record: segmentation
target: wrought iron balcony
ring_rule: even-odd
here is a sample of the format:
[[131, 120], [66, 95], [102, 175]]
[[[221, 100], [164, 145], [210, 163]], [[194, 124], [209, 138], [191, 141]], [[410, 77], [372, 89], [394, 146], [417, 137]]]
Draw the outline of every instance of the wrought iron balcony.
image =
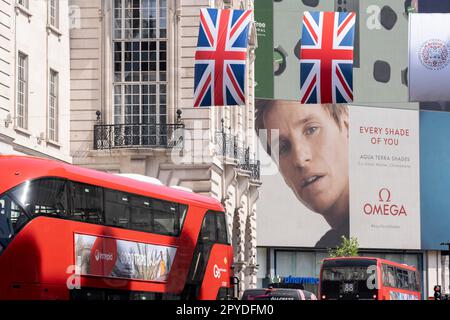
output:
[[216, 149], [217, 153], [222, 155], [222, 156], [231, 158], [236, 160], [238, 168], [249, 172], [252, 179], [260, 181], [260, 160], [254, 160], [250, 158], [250, 148], [248, 147], [245, 148], [239, 141], [239, 140], [236, 136], [219, 131], [220, 132], [216, 132]]
[[94, 125], [94, 150], [114, 149], [123, 148], [167, 148], [182, 147], [184, 138], [184, 124], [181, 123], [177, 124], [128, 124]]

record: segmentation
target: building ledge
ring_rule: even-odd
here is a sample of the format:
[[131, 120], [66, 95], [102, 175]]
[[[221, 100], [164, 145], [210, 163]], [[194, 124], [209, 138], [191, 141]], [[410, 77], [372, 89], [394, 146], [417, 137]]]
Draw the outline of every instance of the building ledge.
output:
[[31, 137], [32, 135], [32, 133], [26, 129], [19, 127], [15, 126], [14, 129], [17, 133], [24, 135], [28, 137]]
[[91, 150], [89, 152], [89, 156], [93, 157], [102, 156], [132, 156], [170, 156], [173, 149], [161, 148], [135, 148], [131, 147], [129, 148], [113, 148], [109, 149]]
[[62, 35], [62, 32], [57, 28], [49, 24], [47, 24], [47, 32], [50, 36], [51, 33], [55, 34], [59, 39]]
[[49, 139], [46, 140], [47, 146], [50, 146], [60, 149], [62, 148], [62, 146], [59, 142]]
[[17, 3], [16, 2], [15, 7], [16, 15], [22, 14], [27, 17], [29, 22], [31, 21], [31, 18], [33, 14], [29, 11], [29, 9]]

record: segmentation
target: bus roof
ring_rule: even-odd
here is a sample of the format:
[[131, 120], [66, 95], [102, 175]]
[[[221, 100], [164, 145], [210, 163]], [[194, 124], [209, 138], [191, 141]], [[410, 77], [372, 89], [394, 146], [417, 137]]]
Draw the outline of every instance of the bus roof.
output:
[[54, 177], [65, 178], [73, 181], [105, 187], [131, 193], [139, 194], [174, 202], [191, 203], [214, 210], [223, 211], [221, 203], [215, 199], [205, 196], [165, 186], [163, 186], [118, 175], [76, 166], [59, 161], [28, 156], [4, 155], [0, 155], [0, 168], [2, 172], [2, 182], [0, 185], [0, 194], [28, 180], [46, 177]]
[[405, 269], [412, 270], [416, 270], [416, 267], [405, 264], [400, 263], [384, 259], [376, 257], [364, 256], [360, 256], [356, 257], [343, 257], [329, 258], [325, 258], [323, 261], [345, 260], [375, 260], [378, 262], [404, 268]]

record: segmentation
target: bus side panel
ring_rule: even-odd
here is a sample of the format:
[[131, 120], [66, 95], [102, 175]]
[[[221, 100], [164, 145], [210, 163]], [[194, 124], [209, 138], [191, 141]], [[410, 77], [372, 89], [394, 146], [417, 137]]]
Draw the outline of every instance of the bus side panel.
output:
[[215, 300], [217, 296], [220, 287], [230, 287], [230, 279], [232, 272], [233, 251], [231, 245], [214, 244], [211, 251], [202, 284], [199, 293], [198, 300]]
[[179, 240], [180, 245], [178, 248], [177, 253], [172, 268], [172, 270], [169, 275], [167, 285], [167, 289], [169, 292], [180, 293], [183, 289], [187, 280], [194, 253], [197, 243], [200, 231], [206, 210], [205, 208], [198, 207], [191, 205], [189, 205], [185, 220], [182, 229], [182, 234]]
[[[170, 274], [177, 274], [180, 282], [187, 278], [188, 267], [192, 259], [195, 244], [187, 240], [185, 235], [182, 239], [186, 239], [182, 249], [178, 244], [178, 239], [139, 232], [118, 229], [102, 226], [46, 217], [38, 217], [29, 222], [16, 236], [0, 257], [0, 269], [3, 273], [0, 283], [3, 289], [1, 295], [15, 299], [64, 299], [69, 297], [68, 283], [76, 284], [77, 280], [73, 281], [75, 277], [80, 277], [74, 274], [75, 268], [75, 253], [74, 234], [79, 233], [153, 244], [175, 246], [177, 251]], [[118, 279], [90, 276], [81, 276], [78, 282], [82, 287], [93, 287], [140, 291], [167, 292], [178, 293], [167, 289], [169, 288], [181, 291], [184, 285], [180, 287], [179, 281], [176, 285], [170, 285], [171, 278], [165, 283], [123, 279]], [[195, 236], [198, 237], [198, 230]]]
[[0, 275], [1, 273], [0, 280], [0, 300], [9, 299], [13, 299], [12, 294], [11, 274], [12, 272], [12, 255], [10, 251], [6, 250], [0, 255]]

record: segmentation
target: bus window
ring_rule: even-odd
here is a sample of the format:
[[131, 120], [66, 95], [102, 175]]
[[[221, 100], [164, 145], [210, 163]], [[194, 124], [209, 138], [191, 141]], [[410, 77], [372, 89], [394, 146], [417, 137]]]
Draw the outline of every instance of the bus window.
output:
[[103, 224], [103, 214], [102, 205], [103, 201], [102, 196], [102, 188], [94, 186], [73, 182], [71, 184], [72, 195], [71, 199], [72, 199], [71, 211], [69, 216], [71, 219], [78, 220], [91, 223], [99, 224]]
[[129, 196], [125, 193], [118, 191], [110, 190], [105, 188], [105, 219], [106, 225], [117, 227], [125, 228], [129, 228], [130, 214], [129, 200]]
[[397, 286], [395, 287], [402, 289], [408, 289], [408, 275], [407, 270], [404, 270], [400, 268], [397, 268], [396, 270], [397, 282]]
[[218, 213], [210, 213], [206, 215], [203, 222], [202, 229], [201, 237], [203, 241], [210, 241], [219, 243], [224, 244], [229, 244], [229, 238], [228, 240], [226, 221], [225, 214], [216, 212]]
[[0, 253], [3, 251], [12, 239], [15, 234], [23, 227], [28, 220], [28, 217], [9, 197], [5, 196], [0, 198]]
[[66, 216], [68, 211], [67, 198], [67, 184], [65, 180], [52, 178], [46, 178], [26, 182], [11, 192], [12, 196], [17, 199], [24, 209], [32, 215], [37, 215]]
[[153, 199], [153, 205], [152, 212], [154, 228], [155, 232], [162, 234], [174, 235], [178, 235], [180, 226], [179, 223], [180, 220], [179, 215], [178, 205], [177, 204], [159, 200]]
[[227, 227], [226, 223], [225, 214], [218, 213], [216, 214], [217, 222], [217, 238], [218, 236], [217, 242], [219, 243], [226, 244], [230, 244], [229, 239], [227, 233]]
[[408, 271], [408, 290], [417, 291], [419, 290], [419, 286], [418, 285], [416, 276], [416, 272], [412, 271]]
[[201, 234], [201, 240], [204, 241], [210, 241], [215, 242], [216, 240], [216, 229], [215, 214], [211, 213], [205, 216], [202, 227]]
[[138, 196], [132, 195], [130, 200], [131, 210], [131, 221], [130, 228], [134, 230], [142, 231], [147, 232], [152, 232], [153, 228], [152, 227], [151, 200], [145, 197]]
[[395, 288], [396, 287], [395, 274], [395, 268], [392, 266], [390, 266], [383, 264], [383, 285], [386, 286]]

